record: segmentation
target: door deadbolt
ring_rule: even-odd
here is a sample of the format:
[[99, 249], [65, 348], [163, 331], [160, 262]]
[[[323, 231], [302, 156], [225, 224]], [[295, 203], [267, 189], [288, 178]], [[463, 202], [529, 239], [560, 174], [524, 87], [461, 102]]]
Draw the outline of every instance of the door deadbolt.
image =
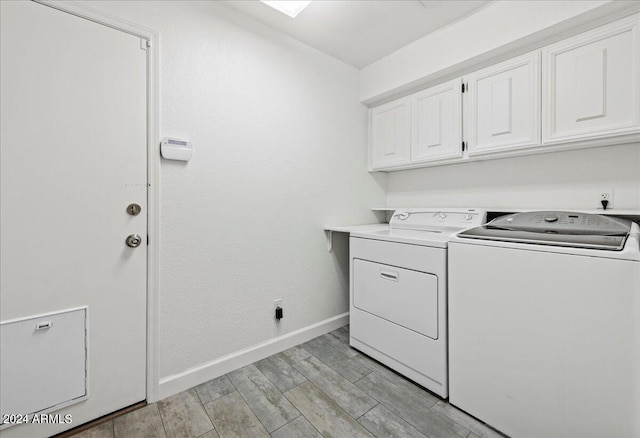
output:
[[139, 235], [135, 234], [130, 234], [132, 235], [127, 236], [126, 241], [127, 246], [128, 246], [132, 248], [136, 248], [141, 245], [142, 239]]
[[141, 207], [140, 205], [135, 203], [132, 203], [127, 206], [127, 212], [129, 215], [136, 216], [141, 212]]

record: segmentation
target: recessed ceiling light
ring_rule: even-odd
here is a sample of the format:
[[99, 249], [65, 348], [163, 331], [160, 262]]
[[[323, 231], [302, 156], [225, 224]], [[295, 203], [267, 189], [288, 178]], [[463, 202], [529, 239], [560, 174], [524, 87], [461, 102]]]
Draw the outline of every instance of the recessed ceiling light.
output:
[[311, 0], [307, 1], [293, 0], [259, 0], [269, 6], [289, 16], [290, 17], [294, 18], [304, 9], [311, 3]]

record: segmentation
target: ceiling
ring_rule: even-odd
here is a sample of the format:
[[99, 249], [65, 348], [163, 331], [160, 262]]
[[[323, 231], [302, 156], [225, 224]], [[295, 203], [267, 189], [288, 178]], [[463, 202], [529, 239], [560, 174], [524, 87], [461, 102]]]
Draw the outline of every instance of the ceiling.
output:
[[291, 18], [277, 11], [257, 0], [226, 0], [224, 3], [308, 45], [337, 58], [357, 68], [361, 68], [430, 33], [472, 13], [491, 1], [483, 0], [315, 0], [295, 18]]

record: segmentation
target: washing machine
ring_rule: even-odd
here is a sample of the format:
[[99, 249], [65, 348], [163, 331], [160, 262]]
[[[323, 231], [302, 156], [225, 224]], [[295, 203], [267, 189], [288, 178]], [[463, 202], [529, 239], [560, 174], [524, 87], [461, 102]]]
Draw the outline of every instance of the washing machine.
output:
[[486, 219], [486, 212], [478, 209], [448, 209], [427, 208], [423, 209], [399, 209], [394, 212], [387, 229], [383, 230], [350, 233], [350, 345], [379, 361], [444, 398], [448, 396], [447, 339], [447, 252], [449, 238], [458, 231], [484, 223]]
[[572, 212], [545, 211], [519, 213], [500, 217], [483, 226], [464, 231], [453, 237], [449, 245], [449, 345], [450, 403], [489, 424], [507, 435], [520, 438], [565, 437], [640, 437], [640, 229], [636, 223], [615, 217]]

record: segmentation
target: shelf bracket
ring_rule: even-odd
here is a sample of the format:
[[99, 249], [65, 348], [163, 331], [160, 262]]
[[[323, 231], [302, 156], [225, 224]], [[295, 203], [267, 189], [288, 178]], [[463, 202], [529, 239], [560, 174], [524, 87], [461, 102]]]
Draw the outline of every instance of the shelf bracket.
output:
[[324, 230], [326, 235], [327, 241], [327, 248], [328, 252], [332, 252], [332, 243], [333, 231], [331, 230]]

